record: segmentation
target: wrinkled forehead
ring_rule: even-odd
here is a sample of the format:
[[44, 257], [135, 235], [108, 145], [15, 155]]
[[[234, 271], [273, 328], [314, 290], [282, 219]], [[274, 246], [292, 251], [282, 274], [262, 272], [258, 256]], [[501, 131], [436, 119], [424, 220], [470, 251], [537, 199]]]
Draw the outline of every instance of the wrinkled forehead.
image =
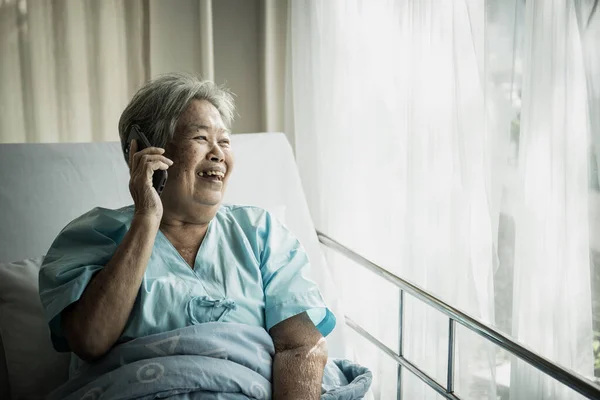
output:
[[225, 125], [221, 116], [218, 110], [213, 104], [206, 100], [198, 100], [194, 99], [188, 106], [184, 112], [183, 112], [178, 121], [177, 132], [184, 133], [192, 131], [204, 130], [209, 133], [223, 135], [229, 134], [229, 131]]

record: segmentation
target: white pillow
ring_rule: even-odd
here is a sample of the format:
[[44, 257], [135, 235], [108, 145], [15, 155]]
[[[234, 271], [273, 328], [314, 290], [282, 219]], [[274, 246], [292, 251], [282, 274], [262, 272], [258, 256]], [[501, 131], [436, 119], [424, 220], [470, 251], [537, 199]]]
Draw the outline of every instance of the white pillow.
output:
[[12, 263], [0, 263], [0, 334], [3, 343], [12, 399], [38, 399], [43, 397], [50, 391], [68, 379], [68, 368], [70, 357], [68, 353], [56, 353], [51, 344], [49, 330], [44, 315], [38, 292], [38, 272], [44, 257], [39, 257]]

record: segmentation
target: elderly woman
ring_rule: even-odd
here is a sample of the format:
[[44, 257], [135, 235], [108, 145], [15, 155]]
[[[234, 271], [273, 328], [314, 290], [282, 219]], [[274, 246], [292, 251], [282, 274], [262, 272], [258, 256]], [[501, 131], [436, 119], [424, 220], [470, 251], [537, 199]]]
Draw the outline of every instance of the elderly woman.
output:
[[[327, 308], [316, 285], [303, 275], [310, 265], [305, 251], [291, 233], [265, 210], [256, 207], [221, 204], [234, 164], [234, 155], [229, 130], [234, 114], [232, 94], [210, 82], [183, 75], [166, 75], [148, 83], [137, 92], [119, 119], [119, 133], [130, 172], [129, 188], [135, 204], [118, 210], [96, 208], [73, 221], [59, 235], [50, 248], [40, 273], [40, 296], [48, 318], [53, 344], [57, 351], [69, 351], [89, 363], [99, 360], [117, 345], [138, 338], [210, 321], [232, 322], [264, 328], [271, 336], [275, 350], [272, 371], [273, 398], [315, 399], [320, 397], [323, 372], [327, 357], [325, 337], [335, 326], [335, 317]], [[153, 175], [158, 170], [168, 170], [168, 179], [161, 195], [153, 186]], [[147, 136], [152, 147], [142, 148], [137, 140], [128, 141], [134, 124]]]

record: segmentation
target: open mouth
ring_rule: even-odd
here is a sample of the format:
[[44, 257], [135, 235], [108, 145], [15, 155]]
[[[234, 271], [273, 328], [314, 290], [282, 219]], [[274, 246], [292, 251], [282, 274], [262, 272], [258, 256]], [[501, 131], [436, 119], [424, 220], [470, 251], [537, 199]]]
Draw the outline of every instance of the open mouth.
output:
[[203, 179], [215, 182], [221, 182], [224, 178], [225, 174], [221, 171], [205, 171], [203, 172], [199, 172], [197, 175]]

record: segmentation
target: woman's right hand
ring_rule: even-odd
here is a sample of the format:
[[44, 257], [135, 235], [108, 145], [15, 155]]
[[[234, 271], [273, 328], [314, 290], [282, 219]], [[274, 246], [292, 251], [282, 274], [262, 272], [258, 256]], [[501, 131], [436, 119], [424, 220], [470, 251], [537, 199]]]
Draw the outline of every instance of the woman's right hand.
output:
[[173, 161], [164, 156], [164, 149], [155, 147], [150, 147], [137, 152], [138, 144], [136, 140], [132, 140], [130, 147], [129, 161], [130, 171], [130, 177], [129, 188], [134, 202], [136, 215], [143, 215], [157, 217], [159, 221], [162, 218], [163, 210], [161, 199], [153, 185], [152, 178], [155, 170], [167, 170], [173, 163]]

